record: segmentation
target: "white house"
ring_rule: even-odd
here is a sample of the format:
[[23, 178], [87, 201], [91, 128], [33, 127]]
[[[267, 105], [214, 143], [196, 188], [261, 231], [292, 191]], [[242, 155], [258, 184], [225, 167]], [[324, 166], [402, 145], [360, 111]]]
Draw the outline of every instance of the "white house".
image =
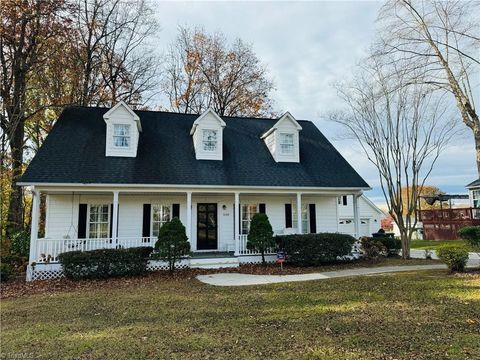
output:
[[[386, 217], [386, 214], [364, 195], [363, 195], [358, 198], [359, 215], [360, 217], [359, 236], [371, 236], [372, 233], [376, 233], [381, 227], [381, 220]], [[355, 234], [354, 206], [353, 208], [354, 200], [354, 195], [342, 195], [337, 198], [338, 218], [338, 231], [342, 233], [351, 234]]]
[[[256, 118], [220, 117], [211, 109], [200, 115], [145, 111], [134, 111], [121, 101], [111, 109], [92, 107], [70, 107], [64, 111], [22, 177], [20, 184], [33, 188], [33, 201], [30, 263], [37, 264], [29, 269], [29, 278], [48, 278], [62, 272], [57, 260], [58, 254], [70, 250], [154, 245], [160, 226], [173, 217], [178, 217], [184, 225], [194, 254], [189, 266], [228, 264], [234, 266], [239, 263], [257, 261], [258, 256], [245, 248], [251, 217], [258, 212], [266, 212], [276, 234], [292, 233], [347, 232], [357, 236], [377, 230], [379, 213], [362, 194], [369, 186], [310, 121], [298, 121], [288, 112], [277, 120]], [[38, 238], [39, 202], [40, 194], [46, 194], [45, 238]], [[348, 198], [348, 210], [337, 200], [345, 194]], [[341, 223], [342, 219], [349, 221], [349, 226]]]

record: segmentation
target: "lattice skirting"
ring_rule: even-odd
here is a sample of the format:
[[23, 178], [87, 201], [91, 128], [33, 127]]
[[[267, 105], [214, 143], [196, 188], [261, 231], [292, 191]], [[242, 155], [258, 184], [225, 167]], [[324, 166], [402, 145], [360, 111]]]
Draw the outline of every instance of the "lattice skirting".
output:
[[[33, 267], [29, 266], [27, 270], [27, 274], [26, 281], [44, 280], [48, 280], [60, 278], [64, 276], [63, 271], [61, 265], [57, 263], [53, 263], [45, 264], [40, 263]], [[147, 271], [160, 271], [169, 270], [168, 263], [163, 261], [151, 260], [147, 265]], [[184, 269], [190, 267], [190, 259], [183, 259], [175, 265], [175, 269]]]

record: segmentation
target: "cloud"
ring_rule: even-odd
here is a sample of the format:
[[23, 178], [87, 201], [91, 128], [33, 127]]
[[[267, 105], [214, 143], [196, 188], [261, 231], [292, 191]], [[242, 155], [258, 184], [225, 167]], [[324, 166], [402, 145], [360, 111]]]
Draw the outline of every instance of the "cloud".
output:
[[[258, 56], [268, 67], [277, 89], [272, 95], [279, 110], [289, 110], [296, 118], [312, 120], [367, 182], [374, 188], [368, 195], [381, 202], [382, 197], [377, 172], [353, 141], [334, 140], [342, 130], [338, 125], [326, 121], [321, 117], [342, 105], [331, 83], [346, 78], [370, 44], [375, 30], [375, 21], [381, 2], [345, 1], [313, 2], [159, 2], [155, 4], [162, 29], [158, 43], [158, 51], [164, 51], [176, 37], [178, 25], [203, 26], [208, 32], [221, 31], [230, 39], [238, 37], [252, 44]], [[450, 191], [465, 192], [464, 185], [478, 177], [476, 172], [473, 140], [470, 135], [448, 147], [441, 155], [428, 183]]]

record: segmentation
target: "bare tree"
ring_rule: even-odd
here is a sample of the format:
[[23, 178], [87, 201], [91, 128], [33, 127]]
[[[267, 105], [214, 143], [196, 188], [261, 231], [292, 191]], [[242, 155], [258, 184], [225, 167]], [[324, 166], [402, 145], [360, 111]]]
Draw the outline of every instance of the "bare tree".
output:
[[268, 95], [274, 88], [273, 83], [268, 77], [267, 71], [253, 51], [251, 47], [238, 38], [229, 46], [224, 35], [218, 33], [211, 35], [200, 29], [192, 29], [180, 28], [177, 39], [168, 52], [167, 59], [166, 79], [164, 83], [164, 89], [170, 101], [171, 108], [175, 111], [187, 113], [199, 113], [211, 106], [218, 114], [230, 116], [237, 115], [249, 116], [270, 115], [272, 111], [272, 102]]
[[[344, 125], [350, 135], [358, 141], [369, 160], [377, 168], [381, 186], [390, 214], [399, 228], [402, 245], [403, 258], [408, 258], [410, 253], [410, 241], [417, 224], [416, 206], [423, 187], [441, 151], [456, 131], [455, 121], [448, 120], [442, 96], [432, 91], [431, 87], [424, 84], [409, 84], [408, 70], [400, 66], [387, 69], [374, 58], [361, 66], [354, 81], [337, 87], [339, 94], [347, 106], [347, 111], [332, 115], [332, 120]], [[402, 188], [407, 190], [402, 193]]]
[[78, 96], [78, 103], [82, 105], [109, 105], [119, 100], [133, 101], [134, 105], [138, 105], [142, 96], [156, 87], [158, 60], [151, 48], [148, 47], [147, 40], [158, 31], [158, 26], [154, 18], [154, 13], [145, 1], [127, 0], [77, 0], [74, 14], [76, 31], [72, 32], [72, 42], [75, 46], [74, 61], [82, 70]]
[[478, 73], [480, 62], [480, 27], [477, 22], [480, 17], [480, 2], [463, 0], [449, 1], [424, 0], [420, 1], [400, 0], [389, 0], [380, 11], [379, 20], [381, 27], [381, 34], [374, 56], [386, 57], [386, 61], [402, 63], [409, 71], [405, 75], [410, 77], [410, 82], [415, 83], [422, 81], [433, 86], [438, 89], [445, 90], [453, 95], [462, 118], [463, 122], [473, 133], [475, 142], [477, 169], [480, 177], [480, 119], [474, 103], [474, 88], [479, 86], [478, 77], [473, 77]]

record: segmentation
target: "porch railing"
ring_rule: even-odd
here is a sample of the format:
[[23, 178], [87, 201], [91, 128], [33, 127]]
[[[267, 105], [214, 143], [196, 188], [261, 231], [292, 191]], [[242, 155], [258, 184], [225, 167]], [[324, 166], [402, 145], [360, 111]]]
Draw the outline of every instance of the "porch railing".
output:
[[37, 242], [36, 261], [38, 263], [58, 262], [58, 256], [59, 254], [71, 251], [86, 251], [102, 249], [129, 248], [134, 247], [151, 246], [153, 247], [157, 239], [156, 237], [127, 237], [125, 238], [118, 238], [116, 242], [111, 238], [79, 239], [38, 239]]
[[[256, 255], [260, 254], [260, 252], [252, 250], [247, 249], [247, 239], [248, 235], [244, 234], [240, 234], [242, 235], [239, 235], [239, 254], [242, 255]], [[276, 254], [276, 248], [272, 248], [267, 250], [265, 254]]]

